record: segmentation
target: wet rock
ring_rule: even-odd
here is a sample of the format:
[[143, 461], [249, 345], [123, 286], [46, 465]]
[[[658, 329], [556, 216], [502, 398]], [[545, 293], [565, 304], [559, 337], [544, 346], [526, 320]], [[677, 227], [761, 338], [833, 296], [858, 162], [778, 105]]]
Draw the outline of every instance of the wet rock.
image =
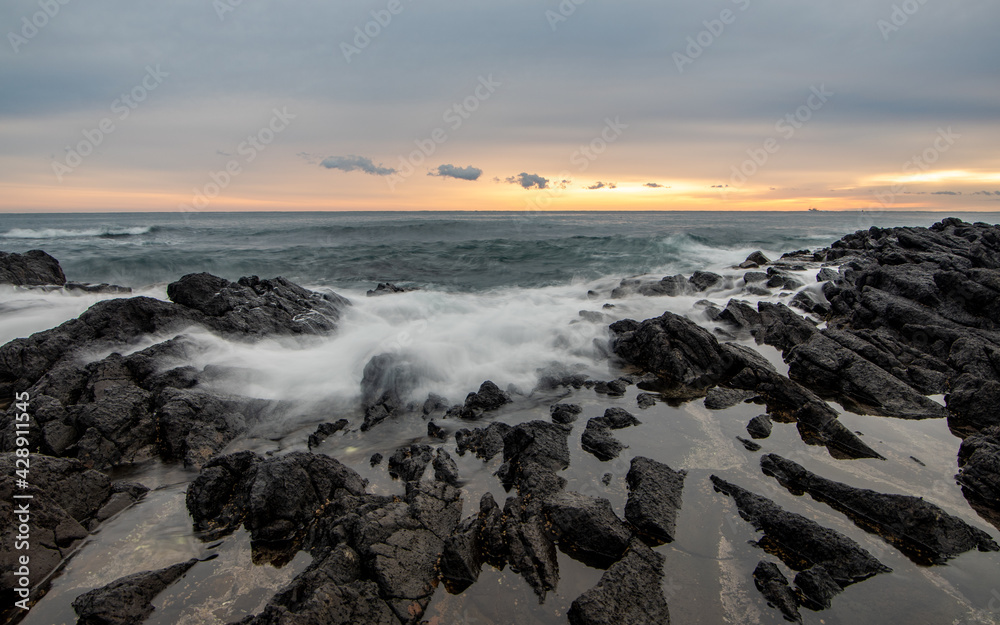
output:
[[66, 278], [57, 260], [42, 250], [31, 250], [23, 254], [0, 252], [0, 284], [9, 284], [18, 286], [41, 285], [62, 285], [66, 283]]
[[840, 279], [840, 274], [836, 269], [828, 267], [822, 267], [816, 276], [817, 283], [818, 282], [834, 281]]
[[409, 292], [417, 289], [407, 288], [397, 286], [391, 283], [378, 283], [374, 290], [368, 290], [365, 294], [369, 297], [386, 295], [391, 294]]
[[610, 485], [611, 482], [613, 478], [613, 474], [609, 472], [603, 474], [601, 480], [602, 484], [606, 486]]
[[808, 313], [812, 313], [820, 317], [825, 317], [830, 311], [829, 305], [821, 294], [818, 294], [808, 290], [801, 290], [794, 295], [789, 303], [790, 306], [801, 310]]
[[691, 290], [691, 286], [683, 275], [678, 275], [664, 277], [659, 282], [644, 282], [623, 280], [619, 286], [612, 291], [611, 298], [617, 298], [623, 297], [635, 292], [645, 296], [675, 296], [685, 294]]
[[972, 549], [983, 551], [1000, 551], [1000, 547], [984, 532], [947, 513], [935, 505], [913, 496], [880, 493], [869, 489], [862, 489], [826, 479], [807, 470], [798, 464], [774, 454], [761, 457], [761, 467], [764, 474], [774, 477], [793, 493], [808, 493], [813, 499], [827, 504], [846, 515], [858, 526], [881, 537], [919, 564], [942, 564], [948, 559]]
[[523, 497], [509, 497], [505, 504], [502, 519], [502, 532], [508, 561], [512, 569], [520, 574], [532, 588], [541, 603], [548, 592], [554, 590], [557, 586], [559, 577], [556, 547], [545, 527], [545, 522], [536, 505], [530, 505]]
[[589, 497], [576, 492], [562, 492], [547, 499], [543, 504], [544, 517], [551, 525], [551, 529], [561, 550], [575, 558], [605, 569], [619, 559], [628, 547], [631, 536], [629, 529], [614, 512], [608, 500]]
[[743, 274], [743, 279], [745, 284], [749, 284], [766, 282], [768, 279], [768, 274], [761, 272], [750, 271]]
[[573, 602], [567, 615], [571, 625], [669, 625], [670, 621], [667, 603], [662, 591], [662, 582], [664, 558], [638, 540], [632, 540], [625, 556], [611, 566], [604, 574], [596, 586], [584, 593]]
[[75, 282], [67, 282], [62, 286], [66, 291], [73, 292], [81, 292], [95, 294], [112, 294], [123, 295], [132, 293], [132, 289], [128, 287], [103, 283], [96, 284]]
[[508, 393], [500, 389], [491, 381], [487, 380], [482, 383], [478, 392], [469, 393], [463, 405], [450, 408], [447, 415], [470, 420], [481, 419], [485, 412], [495, 410], [512, 401]]
[[464, 455], [467, 451], [471, 451], [478, 457], [487, 461], [494, 457], [504, 449], [504, 437], [512, 427], [502, 422], [494, 422], [485, 428], [469, 429], [461, 429], [456, 432], [456, 442], [459, 455]]
[[429, 445], [414, 444], [397, 449], [390, 457], [388, 463], [388, 469], [391, 476], [407, 482], [420, 480], [427, 466], [433, 460], [433, 448]]
[[721, 275], [710, 272], [702, 271], [696, 271], [689, 279], [688, 281], [696, 291], [701, 292], [718, 285], [723, 281], [723, 277]]
[[757, 452], [762, 449], [761, 445], [753, 441], [737, 436], [737, 441], [741, 443], [745, 449], [751, 452]]
[[581, 439], [582, 448], [602, 461], [608, 461], [618, 457], [625, 446], [614, 437], [609, 426], [599, 418], [594, 418], [589, 420]]
[[626, 479], [629, 489], [629, 495], [625, 509], [625, 518], [636, 528], [638, 535], [652, 546], [674, 541], [677, 515], [681, 505], [681, 498], [686, 471], [675, 471], [667, 465], [638, 455], [632, 461]]
[[835, 581], [842, 587], [891, 570], [851, 539], [798, 514], [785, 511], [770, 500], [725, 481], [713, 475], [711, 480], [716, 490], [733, 498], [742, 518], [764, 534], [756, 544], [767, 552], [780, 558], [790, 568], [801, 571], [811, 565], [821, 564]]
[[557, 472], [569, 467], [570, 457], [567, 439], [571, 426], [538, 421], [532, 421], [514, 426], [504, 436], [503, 458], [504, 462], [498, 470], [497, 475], [508, 489], [515, 485], [522, 496], [530, 495], [541, 498], [561, 490], [565, 484], [564, 478], [558, 476]]
[[730, 299], [726, 306], [719, 314], [718, 320], [728, 324], [746, 334], [751, 334], [760, 324], [760, 316], [756, 309], [745, 302], [738, 300]]
[[419, 372], [411, 362], [398, 354], [384, 353], [372, 357], [364, 367], [361, 385], [362, 405], [365, 411], [365, 417], [361, 429], [367, 431], [405, 408], [407, 398], [415, 388], [419, 380]]
[[369, 462], [371, 467], [375, 467], [381, 463], [384, 457], [383, 454], [376, 452], [370, 458]]
[[161, 592], [172, 584], [197, 563], [197, 558], [158, 570], [130, 575], [119, 579], [105, 586], [90, 591], [76, 598], [71, 604], [79, 617], [78, 625], [140, 625], [153, 611], [152, 601]]
[[686, 319], [667, 311], [660, 317], [638, 323], [632, 320], [620, 321], [611, 325], [612, 332], [616, 335], [612, 342], [612, 350], [624, 360], [657, 375], [668, 383], [690, 387], [703, 388], [715, 384], [723, 378], [733, 364], [720, 349], [718, 342], [709, 332]]
[[753, 575], [755, 586], [767, 600], [769, 604], [781, 611], [786, 620], [798, 623], [803, 622], [799, 613], [796, 596], [789, 586], [787, 578], [782, 574], [776, 564], [770, 562], [760, 561], [754, 571]]
[[747, 431], [753, 439], [764, 439], [769, 437], [772, 431], [773, 424], [767, 414], [759, 415], [750, 420], [746, 428]]
[[817, 565], [800, 572], [796, 575], [794, 580], [800, 604], [809, 609], [816, 611], [830, 608], [834, 597], [843, 591], [841, 585], [831, 577], [827, 570], [821, 565]]
[[457, 465], [455, 461], [445, 449], [439, 447], [436, 451], [432, 464], [434, 471], [435, 479], [449, 484], [455, 486], [459, 486], [459, 473]]
[[962, 487], [963, 493], [974, 509], [985, 519], [1000, 529], [1000, 427], [993, 427], [967, 438], [962, 442], [958, 456], [958, 464], [960, 469], [956, 479]]
[[712, 410], [721, 410], [735, 406], [755, 396], [754, 392], [741, 389], [733, 389], [721, 387], [714, 387], [709, 390], [704, 402], [706, 408]]
[[550, 414], [553, 422], [563, 424], [567, 424], [575, 422], [578, 416], [582, 411], [582, 407], [575, 404], [555, 404], [550, 407]]
[[447, 437], [447, 431], [442, 427], [437, 424], [433, 421], [429, 421], [427, 427], [427, 435], [432, 438], [436, 438], [444, 441]]
[[186, 502], [196, 528], [209, 539], [230, 533], [242, 524], [256, 541], [272, 542], [293, 540], [301, 535], [322, 511], [327, 502], [333, 499], [339, 490], [359, 496], [364, 490], [366, 483], [357, 473], [329, 456], [297, 452], [274, 458], [265, 459], [251, 452], [238, 452], [209, 461], [188, 488]]
[[448, 407], [447, 400], [443, 397], [432, 392], [425, 401], [422, 407], [422, 413], [425, 415], [429, 415], [435, 412], [446, 410]]
[[598, 419], [613, 429], [619, 429], [642, 424], [634, 415], [623, 409], [616, 407], [605, 409], [604, 415]]
[[341, 419], [333, 423], [323, 423], [319, 425], [314, 433], [309, 436], [307, 443], [310, 450], [320, 445], [327, 438], [340, 431], [345, 429], [350, 423], [345, 419]]
[[654, 406], [656, 403], [655, 395], [648, 393], [639, 393], [637, 396], [637, 404], [640, 409], [645, 409]]
[[772, 262], [762, 252], [758, 250], [750, 254], [744, 261], [753, 263], [758, 266], [766, 265]]
[[15, 470], [24, 468], [16, 463], [17, 457], [13, 452], [0, 454], [0, 514], [5, 519], [14, 520], [24, 500], [14, 499], [14, 495], [30, 495], [30, 515], [31, 539], [27, 550], [14, 550], [14, 540], [0, 541], [0, 583], [4, 589], [17, 588], [14, 572], [18, 569], [19, 556], [28, 555], [32, 574], [40, 579], [55, 569], [73, 550], [80, 540], [103, 521], [142, 498], [148, 489], [141, 485], [129, 483], [112, 483], [106, 475], [91, 469], [78, 460], [57, 458], [36, 454], [30, 456], [29, 487], [18, 488]]

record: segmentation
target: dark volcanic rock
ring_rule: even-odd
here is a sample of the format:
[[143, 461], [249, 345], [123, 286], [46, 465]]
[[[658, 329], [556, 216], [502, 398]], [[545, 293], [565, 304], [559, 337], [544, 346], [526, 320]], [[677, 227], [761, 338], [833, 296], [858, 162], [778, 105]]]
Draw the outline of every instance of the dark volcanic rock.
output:
[[487, 380], [482, 383], [478, 392], [469, 393], [463, 405], [456, 406], [448, 410], [448, 415], [470, 420], [475, 420], [481, 418], [485, 412], [495, 410], [512, 401], [508, 393], [500, 389], [491, 381]]
[[365, 411], [364, 422], [361, 427], [362, 431], [367, 431], [404, 408], [407, 398], [417, 385], [419, 378], [418, 370], [411, 362], [396, 354], [384, 353], [372, 357], [365, 366], [361, 384], [362, 406]]
[[686, 471], [675, 471], [665, 464], [640, 456], [632, 459], [626, 479], [629, 489], [629, 495], [625, 509], [625, 517], [636, 529], [640, 537], [650, 544], [657, 545], [674, 541], [677, 514], [681, 506], [681, 498]]
[[816, 564], [822, 565], [842, 587], [891, 570], [851, 539], [833, 530], [824, 527], [801, 515], [785, 511], [770, 500], [727, 482], [713, 475], [711, 479], [715, 489], [733, 498], [742, 517], [764, 534], [756, 544], [766, 551], [780, 558], [789, 567], [796, 570], [802, 570]]
[[759, 415], [750, 420], [746, 428], [751, 437], [755, 439], [763, 439], [768, 438], [771, 434], [773, 425], [768, 415], [764, 414], [765, 415]]
[[508, 489], [515, 485], [522, 496], [544, 497], [559, 491], [564, 487], [566, 481], [555, 473], [569, 467], [570, 457], [567, 439], [571, 426], [540, 421], [532, 421], [514, 426], [504, 436], [503, 458], [504, 462], [498, 470], [497, 475]]
[[478, 457], [486, 461], [490, 460], [504, 449], [504, 437], [512, 427], [502, 422], [494, 422], [485, 428], [469, 429], [461, 429], [456, 432], [456, 442], [459, 455], [464, 455], [467, 451], [471, 451]]
[[280, 457], [265, 459], [251, 452], [240, 452], [216, 458], [206, 464], [199, 475], [188, 488], [186, 502], [196, 528], [209, 539], [224, 535], [244, 524], [254, 541], [288, 541], [300, 536], [339, 490], [359, 496], [367, 483], [355, 472], [329, 456], [300, 452], [295, 452]]
[[689, 279], [689, 283], [693, 286], [695, 291], [704, 291], [717, 285], [723, 281], [723, 277], [715, 273], [703, 271], [696, 271]]
[[573, 423], [582, 411], [582, 407], [575, 404], [555, 404], [550, 407], [550, 413], [553, 422], [563, 424]]
[[748, 262], [753, 263], [757, 266], [767, 265], [771, 262], [764, 253], [758, 250], [752, 253], [746, 258], [744, 262]]
[[0, 252], [0, 284], [10, 284], [20, 286], [47, 285], [63, 285], [67, 282], [65, 276], [57, 260], [41, 250], [31, 250], [23, 254]]
[[619, 559], [628, 547], [631, 534], [628, 528], [614, 512], [608, 500], [589, 497], [576, 492], [562, 492], [547, 499], [543, 504], [544, 515], [550, 524], [560, 549], [575, 558], [605, 569]]
[[745, 449], [751, 452], [757, 452], [762, 449], [761, 445], [751, 440], [736, 436], [737, 441], [741, 443]]
[[366, 294], [369, 297], [400, 293], [412, 291], [417, 289], [409, 288], [399, 287], [391, 283], [378, 283], [374, 290], [368, 290]]
[[341, 419], [333, 423], [323, 423], [319, 425], [314, 433], [309, 436], [307, 443], [310, 450], [320, 445], [327, 438], [335, 433], [345, 429], [350, 423], [345, 419]]
[[1000, 427], [993, 427], [965, 439], [962, 444], [958, 456], [958, 462], [960, 469], [957, 480], [970, 504], [985, 519], [1000, 529]]
[[632, 540], [624, 557], [609, 568], [595, 587], [585, 592], [573, 602], [567, 615], [571, 625], [669, 625], [670, 621], [667, 603], [662, 591], [664, 557], [637, 540]]
[[654, 406], [656, 403], [656, 396], [652, 394], [648, 393], [639, 393], [637, 396], [637, 404], [640, 409], [645, 409]]
[[866, 489], [856, 488], [818, 476], [799, 465], [775, 454], [769, 454], [761, 457], [761, 468], [765, 474], [774, 477], [793, 493], [808, 493], [816, 500], [827, 504], [848, 516], [858, 526], [881, 537], [919, 564], [942, 564], [949, 558], [973, 549], [984, 551], [1000, 551], [1000, 547], [984, 532], [947, 513], [937, 506], [917, 497], [882, 493]]
[[78, 625], [139, 625], [153, 612], [152, 599], [182, 576], [197, 563], [197, 558], [159, 570], [134, 574], [119, 579], [103, 587], [92, 590], [76, 598], [71, 604], [79, 617]]
[[459, 486], [459, 474], [457, 464], [448, 452], [443, 447], [436, 450], [432, 464], [434, 471], [435, 479], [445, 482], [453, 486]]
[[[15, 470], [24, 468], [16, 464], [17, 456], [13, 453], [1, 453], [0, 458], [0, 517], [12, 523], [22, 503], [29, 501], [31, 537], [28, 551], [14, 550], [14, 540], [0, 541], [0, 588], [5, 589], [1, 596], [6, 598], [16, 586], [14, 573], [18, 568], [18, 556], [27, 555], [30, 559], [30, 568], [34, 579], [41, 579], [55, 569], [77, 544], [102, 522], [140, 499], [148, 489], [140, 485], [122, 482], [112, 483], [107, 476], [86, 466], [78, 460], [55, 458], [39, 454], [30, 454], [30, 487], [17, 489]], [[32, 500], [15, 500], [13, 495], [32, 495]]]
[[756, 396], [753, 391], [720, 387], [714, 387], [708, 391], [704, 401], [705, 407], [711, 410], [720, 410], [732, 407], [741, 403], [746, 400]]
[[769, 604], [780, 610], [785, 618], [792, 622], [802, 622], [798, 609], [796, 594], [789, 587], [787, 578], [782, 574], [776, 564], [770, 562], [760, 561], [754, 571], [753, 575], [755, 586], [767, 600]]
[[581, 439], [582, 448], [602, 461], [606, 461], [616, 458], [625, 447], [622, 443], [615, 438], [609, 425], [600, 418], [592, 418], [588, 422]]
[[830, 575], [822, 565], [817, 565], [797, 573], [794, 580], [800, 604], [812, 610], [817, 611], [830, 608], [834, 597], [842, 592], [843, 588]]
[[388, 469], [391, 476], [408, 482], [420, 479], [426, 468], [433, 458], [433, 448], [429, 445], [414, 444], [397, 449], [390, 457], [388, 463]]

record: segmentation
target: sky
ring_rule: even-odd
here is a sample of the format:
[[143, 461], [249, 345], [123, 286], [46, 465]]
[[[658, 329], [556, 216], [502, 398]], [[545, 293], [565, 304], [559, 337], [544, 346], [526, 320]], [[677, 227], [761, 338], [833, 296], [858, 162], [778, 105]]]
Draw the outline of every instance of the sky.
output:
[[463, 0], [352, 0], [343, 2], [242, 0], [132, 0], [5, 0], [0, 15], [0, 212], [303, 210], [1000, 210], [1000, 4], [994, 0]]

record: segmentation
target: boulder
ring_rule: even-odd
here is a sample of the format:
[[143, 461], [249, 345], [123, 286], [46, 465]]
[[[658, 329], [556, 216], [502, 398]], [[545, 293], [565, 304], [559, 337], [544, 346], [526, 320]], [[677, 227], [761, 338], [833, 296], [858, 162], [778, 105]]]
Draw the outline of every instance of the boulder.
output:
[[152, 601], [161, 592], [181, 577], [197, 563], [196, 558], [158, 570], [134, 574], [119, 579], [105, 586], [90, 591], [76, 598], [72, 605], [79, 618], [78, 625], [141, 625], [153, 611]]
[[543, 504], [543, 512], [560, 549], [574, 558], [601, 568], [607, 568], [621, 557], [629, 545], [631, 534], [628, 528], [614, 512], [608, 500], [594, 498], [575, 492], [562, 492], [547, 499]]
[[32, 250], [21, 254], [0, 252], [0, 284], [9, 284], [17, 286], [54, 285], [63, 286], [66, 282], [66, 278], [57, 260], [42, 250]]
[[677, 515], [681, 505], [681, 498], [686, 472], [674, 470], [667, 465], [645, 457], [638, 456], [633, 458], [626, 479], [629, 489], [629, 494], [625, 509], [625, 519], [636, 528], [638, 536], [651, 545], [658, 545], [673, 541], [675, 537]]
[[597, 585], [574, 600], [567, 614], [569, 621], [572, 625], [669, 625], [670, 621], [667, 602], [663, 595], [662, 584], [664, 557], [655, 552], [638, 540], [633, 539], [625, 556], [611, 566], [602, 576]]
[[783, 575], [777, 565], [771, 562], [760, 561], [752, 574], [756, 588], [767, 599], [768, 603], [781, 611], [786, 620], [801, 624], [802, 620], [798, 610], [798, 602], [795, 594], [789, 586], [787, 578]]

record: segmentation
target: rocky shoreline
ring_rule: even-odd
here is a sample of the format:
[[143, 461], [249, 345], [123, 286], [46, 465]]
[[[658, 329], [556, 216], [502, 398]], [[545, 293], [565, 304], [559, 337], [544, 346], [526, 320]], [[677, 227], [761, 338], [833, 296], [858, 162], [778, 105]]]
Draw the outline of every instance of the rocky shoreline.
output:
[[[645, 427], [631, 409], [612, 406], [583, 424], [577, 404], [555, 403], [531, 420], [507, 425], [502, 411], [527, 401], [487, 381], [453, 407], [436, 395], [415, 403], [413, 365], [381, 353], [364, 368], [358, 413], [319, 426], [305, 450], [270, 456], [226, 449], [257, 425], [296, 409], [283, 403], [208, 391], [217, 370], [190, 365], [198, 346], [185, 334], [195, 327], [235, 341], [253, 342], [269, 336], [302, 339], [335, 333], [349, 299], [307, 290], [282, 278], [226, 280], [207, 274], [190, 274], [167, 286], [168, 301], [139, 297], [104, 300], [65, 324], [0, 346], [0, 401], [9, 406], [0, 435], [0, 517], [12, 516], [15, 393], [28, 393], [36, 538], [30, 554], [37, 578], [54, 574], [83, 538], [117, 513], [142, 501], [145, 485], [109, 479], [114, 470], [148, 460], [180, 463], [198, 472], [185, 501], [195, 530], [206, 543], [246, 530], [257, 562], [286, 563], [303, 550], [312, 563], [244, 624], [421, 623], [439, 585], [455, 595], [477, 583], [485, 567], [515, 571], [542, 602], [560, 583], [558, 552], [603, 572], [597, 584], [574, 600], [565, 615], [570, 623], [669, 623], [668, 597], [663, 592], [665, 557], [656, 547], [678, 540], [684, 488], [696, 488], [686, 470], [643, 455], [628, 458], [627, 499], [620, 515], [610, 500], [570, 489], [563, 473], [571, 465], [570, 433], [580, 427], [582, 450], [601, 463], [629, 453], [618, 433]], [[605, 295], [604, 320], [610, 322], [607, 351], [625, 373], [612, 381], [555, 373], [542, 377], [538, 391], [593, 389], [597, 397], [618, 397], [637, 385], [636, 413], [655, 405], [702, 401], [710, 411], [754, 403], [764, 413], [747, 423], [748, 451], [770, 436], [774, 423], [793, 423], [804, 444], [824, 447], [836, 461], [885, 460], [886, 452], [842, 423], [838, 409], [899, 420], [945, 419], [955, 438], [955, 477], [970, 507], [988, 524], [1000, 530], [1000, 287], [1000, 227], [947, 219], [929, 228], [874, 228], [846, 236], [825, 250], [792, 252], [773, 262], [757, 252], [726, 275], [704, 272], [652, 281], [627, 279]], [[706, 484], [733, 502], [730, 514], [763, 533], [754, 544], [765, 552], [756, 569], [742, 572], [787, 620], [803, 622], [801, 609], [826, 610], [846, 587], [892, 570], [854, 540], [727, 478], [721, 471]], [[1000, 551], [991, 534], [910, 493], [884, 493], [823, 477], [778, 454], [760, 455], [760, 470], [794, 495], [807, 494], [922, 566], [940, 566], [968, 551]], [[120, 579], [73, 601], [80, 623], [140, 623], [151, 614], [153, 597], [199, 565], [198, 559]], [[326, 438], [390, 427], [400, 419], [428, 419], [426, 438], [372, 457], [405, 486], [401, 495], [376, 494], [358, 472], [324, 452]], [[702, 323], [671, 313], [640, 321], [615, 317], [614, 300], [634, 294], [666, 298], [724, 289], [740, 288], [748, 295], [788, 294], [784, 302], [730, 300], [724, 308], [706, 301]], [[0, 282], [27, 288], [67, 287], [57, 260], [36, 250], [22, 255], [0, 253]], [[502, 460], [494, 475], [509, 496], [501, 505], [491, 493], [469, 493], [453, 454]], [[13, 604], [15, 553], [6, 541], [0, 549], [5, 606]], [[779, 349], [787, 376], [745, 342]], [[381, 284], [371, 295], [393, 296], [407, 290]], [[816, 289], [803, 289], [801, 274], [815, 269]], [[463, 518], [463, 501], [478, 500], [476, 512]], [[121, 287], [96, 285], [105, 293], [122, 293]]]

